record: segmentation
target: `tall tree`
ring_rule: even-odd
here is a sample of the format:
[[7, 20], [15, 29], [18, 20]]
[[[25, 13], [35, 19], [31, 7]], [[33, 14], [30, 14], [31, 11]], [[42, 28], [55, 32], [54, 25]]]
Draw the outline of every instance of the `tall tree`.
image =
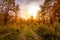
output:
[[[2, 5], [1, 9], [1, 13], [2, 11], [4, 15], [4, 24], [6, 24], [8, 22], [9, 18], [9, 16], [15, 15], [16, 18], [17, 16], [17, 12], [19, 8], [19, 6], [17, 5], [15, 5], [15, 0], [2, 0], [2, 4], [1, 7]], [[13, 13], [14, 13], [14, 14], [13, 15]], [[12, 15], [9, 15], [10, 14]]]
[[55, 23], [59, 22], [60, 24], [60, 0], [55, 0], [58, 2], [54, 4], [51, 11], [52, 11], [52, 18], [54, 23]]
[[[51, 12], [52, 12], [51, 9], [52, 9], [52, 7], [54, 5], [54, 3], [56, 3], [56, 0], [45, 0], [44, 4], [41, 6], [41, 12], [45, 21], [51, 23], [53, 22], [51, 21], [51, 15], [53, 14]], [[48, 20], [48, 21], [47, 21]], [[49, 21], [50, 21], [50, 22]]]

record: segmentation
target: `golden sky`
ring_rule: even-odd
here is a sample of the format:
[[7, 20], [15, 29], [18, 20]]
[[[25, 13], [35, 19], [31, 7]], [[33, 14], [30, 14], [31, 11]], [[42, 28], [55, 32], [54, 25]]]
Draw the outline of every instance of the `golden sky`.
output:
[[39, 9], [40, 11], [40, 9], [39, 5], [43, 5], [44, 0], [16, 0], [16, 4], [20, 5], [20, 7], [21, 11], [19, 11], [20, 15], [20, 17], [27, 19], [31, 16], [37, 17], [36, 16], [36, 15], [38, 11]]

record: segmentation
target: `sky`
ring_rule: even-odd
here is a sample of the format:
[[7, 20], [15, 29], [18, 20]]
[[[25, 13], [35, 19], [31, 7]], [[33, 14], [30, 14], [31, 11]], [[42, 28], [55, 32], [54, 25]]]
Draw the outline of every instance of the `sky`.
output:
[[20, 9], [21, 9], [20, 13], [20, 17], [27, 18], [25, 17], [29, 17], [29, 13], [28, 10], [29, 6], [32, 7], [30, 6], [35, 5], [39, 7], [39, 5], [43, 5], [44, 1], [45, 0], [15, 0], [16, 4], [20, 5]]

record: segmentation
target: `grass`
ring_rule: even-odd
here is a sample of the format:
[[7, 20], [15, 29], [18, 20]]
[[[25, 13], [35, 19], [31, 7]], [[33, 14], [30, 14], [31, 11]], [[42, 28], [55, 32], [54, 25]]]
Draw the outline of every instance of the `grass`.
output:
[[[23, 37], [24, 37], [25, 35], [25, 40], [36, 40], [36, 39], [33, 35], [31, 31], [31, 30], [41, 38], [38, 40], [60, 40], [60, 24], [48, 25], [36, 23], [37, 24], [32, 23], [31, 25], [30, 22], [28, 26], [28, 23], [25, 24], [21, 24], [23, 25], [17, 24], [19, 25], [13, 24], [15, 25], [10, 24], [4, 25], [0, 25], [0, 40], [23, 40], [21, 39], [22, 37], [21, 38], [22, 33], [24, 33]], [[23, 31], [24, 30], [26, 31]], [[24, 38], [23, 38], [23, 39], [24, 39]]]

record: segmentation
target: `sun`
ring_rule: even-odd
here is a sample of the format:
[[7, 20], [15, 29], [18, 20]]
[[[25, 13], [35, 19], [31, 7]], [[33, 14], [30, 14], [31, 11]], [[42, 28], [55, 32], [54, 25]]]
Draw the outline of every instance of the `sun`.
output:
[[20, 9], [22, 9], [21, 12], [19, 10], [20, 15], [19, 13], [20, 17], [21, 17], [26, 20], [27, 20], [32, 16], [35, 20], [38, 12], [39, 11], [41, 10], [39, 6], [40, 5], [34, 4], [28, 4], [30, 5], [25, 5], [25, 6]]
[[33, 16], [35, 20], [38, 10], [40, 10], [39, 6], [37, 5], [29, 5], [28, 7], [28, 11], [31, 17], [32, 16]]

